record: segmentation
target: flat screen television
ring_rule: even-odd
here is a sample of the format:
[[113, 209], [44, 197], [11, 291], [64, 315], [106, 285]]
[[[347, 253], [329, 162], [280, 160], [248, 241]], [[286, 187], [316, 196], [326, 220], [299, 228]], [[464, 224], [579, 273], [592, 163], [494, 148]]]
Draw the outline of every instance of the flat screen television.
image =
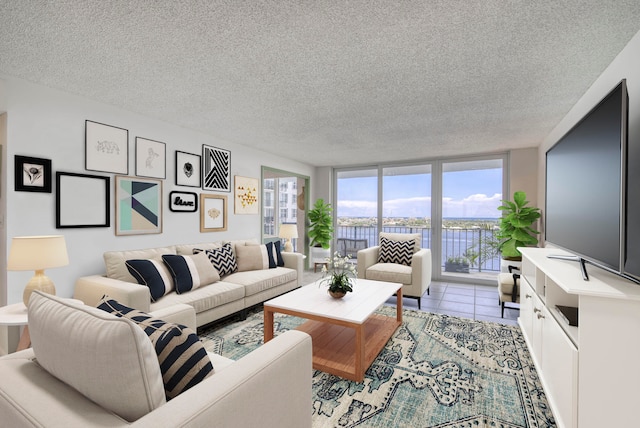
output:
[[584, 277], [586, 275], [585, 261], [635, 281], [640, 271], [632, 272], [626, 269], [628, 233], [627, 227], [627, 200], [628, 98], [626, 79], [622, 81], [608, 94], [546, 153], [546, 185], [545, 240], [549, 243], [575, 254], [581, 262]]

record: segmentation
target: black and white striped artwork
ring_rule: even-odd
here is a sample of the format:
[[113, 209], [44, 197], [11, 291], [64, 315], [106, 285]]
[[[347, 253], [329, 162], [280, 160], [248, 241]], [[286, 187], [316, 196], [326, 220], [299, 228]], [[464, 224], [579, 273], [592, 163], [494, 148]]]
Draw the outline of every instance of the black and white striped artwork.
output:
[[230, 151], [210, 146], [203, 145], [202, 163], [203, 185], [203, 190], [219, 191], [231, 192], [230, 167]]

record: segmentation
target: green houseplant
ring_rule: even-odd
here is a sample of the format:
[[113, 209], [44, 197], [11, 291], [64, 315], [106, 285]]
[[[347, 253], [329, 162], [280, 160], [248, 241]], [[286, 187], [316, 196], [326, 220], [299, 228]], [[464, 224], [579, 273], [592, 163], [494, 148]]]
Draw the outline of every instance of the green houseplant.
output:
[[516, 191], [513, 196], [513, 202], [506, 200], [502, 200], [502, 204], [498, 209], [502, 211], [502, 216], [499, 220], [499, 230], [496, 237], [499, 241], [498, 247], [503, 258], [507, 260], [521, 260], [521, 254], [517, 249], [518, 247], [533, 246], [537, 245], [538, 241], [536, 235], [540, 233], [531, 227], [541, 216], [540, 209], [535, 207], [529, 207], [525, 192], [521, 191]]
[[309, 224], [308, 235], [311, 247], [321, 247], [324, 249], [329, 249], [331, 244], [333, 229], [332, 208], [330, 204], [325, 203], [323, 199], [317, 199], [313, 207], [308, 213]]
[[341, 298], [348, 292], [353, 291], [352, 286], [352, 281], [354, 281], [357, 276], [357, 271], [355, 267], [351, 262], [348, 256], [344, 257], [340, 257], [339, 253], [335, 252], [332, 258], [326, 258], [322, 271], [322, 277], [319, 281], [319, 286], [324, 285], [328, 285], [328, 291], [331, 296], [335, 298]]

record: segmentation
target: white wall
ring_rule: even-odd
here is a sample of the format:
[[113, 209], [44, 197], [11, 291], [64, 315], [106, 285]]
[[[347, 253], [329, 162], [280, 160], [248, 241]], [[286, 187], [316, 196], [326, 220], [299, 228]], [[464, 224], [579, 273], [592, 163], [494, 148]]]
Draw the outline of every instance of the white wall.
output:
[[[228, 228], [227, 232], [199, 233], [199, 213], [173, 213], [168, 208], [168, 193], [173, 190], [202, 193], [199, 189], [174, 185], [175, 149], [200, 155], [202, 144], [223, 148], [231, 151], [231, 175], [260, 178], [262, 165], [314, 177], [314, 168], [308, 165], [233, 143], [222, 141], [210, 136], [73, 95], [12, 78], [0, 76], [0, 89], [4, 85], [5, 93], [0, 92], [0, 104], [7, 112], [7, 167], [5, 176], [8, 182], [6, 198], [7, 205], [6, 222], [7, 239], [6, 250], [9, 251], [11, 238], [15, 236], [30, 235], [63, 234], [66, 238], [70, 261], [70, 266], [47, 270], [47, 274], [56, 284], [58, 295], [68, 297], [72, 295], [75, 280], [80, 276], [104, 272], [102, 257], [103, 251], [153, 247], [179, 243], [191, 243], [242, 238], [260, 238], [261, 215], [233, 215], [233, 192], [204, 192], [227, 195], [229, 199]], [[110, 176], [113, 189], [114, 174], [85, 171], [84, 127], [87, 119], [124, 128], [129, 130], [129, 175], [135, 175], [135, 136], [142, 137], [166, 143], [166, 178], [163, 182], [163, 233], [151, 235], [115, 236], [115, 226], [113, 190], [111, 196], [111, 228], [55, 229], [55, 172], [59, 171]], [[52, 159], [54, 189], [52, 194], [13, 191], [14, 158], [16, 154]], [[21, 302], [23, 288], [33, 272], [7, 272], [7, 303]], [[77, 207], [88, 210], [92, 207]]]
[[[611, 91], [623, 78], [627, 79], [627, 86], [629, 101], [628, 141], [630, 146], [640, 147], [640, 33], [639, 31], [597, 79], [571, 110], [544, 140], [539, 148], [538, 155], [539, 162], [538, 175], [538, 199], [541, 205], [545, 200], [545, 153]], [[637, 219], [629, 219], [629, 221], [637, 221]]]

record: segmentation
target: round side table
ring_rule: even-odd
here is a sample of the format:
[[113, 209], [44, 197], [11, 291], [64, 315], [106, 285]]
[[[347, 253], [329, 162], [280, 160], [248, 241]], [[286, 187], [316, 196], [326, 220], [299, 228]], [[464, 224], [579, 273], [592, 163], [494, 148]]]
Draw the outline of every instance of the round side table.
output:
[[[6, 326], [7, 334], [7, 346], [6, 353], [10, 353], [28, 348], [30, 344], [30, 339], [27, 326], [28, 322], [27, 309], [24, 303], [20, 302], [2, 307], [0, 307], [0, 326]], [[20, 332], [22, 326], [24, 326], [21, 335]]]

